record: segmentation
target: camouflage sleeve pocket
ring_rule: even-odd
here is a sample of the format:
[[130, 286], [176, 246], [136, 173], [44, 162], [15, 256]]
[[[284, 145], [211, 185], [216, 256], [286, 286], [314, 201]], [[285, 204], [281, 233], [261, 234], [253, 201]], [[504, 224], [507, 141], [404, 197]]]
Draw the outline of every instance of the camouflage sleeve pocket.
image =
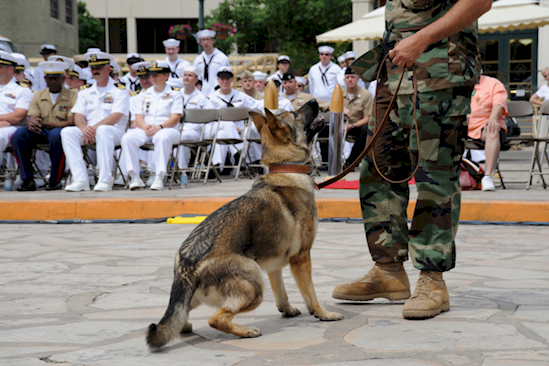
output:
[[402, 0], [402, 3], [406, 8], [411, 9], [428, 9], [432, 7], [435, 2], [435, 0]]

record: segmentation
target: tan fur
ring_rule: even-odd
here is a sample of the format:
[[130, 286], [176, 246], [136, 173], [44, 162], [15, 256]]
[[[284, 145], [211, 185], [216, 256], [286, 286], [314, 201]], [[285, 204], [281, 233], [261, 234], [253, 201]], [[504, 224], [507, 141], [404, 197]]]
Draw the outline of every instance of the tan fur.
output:
[[[232, 322], [235, 315], [255, 309], [262, 301], [263, 284], [261, 270], [267, 271], [278, 309], [286, 318], [299, 315], [300, 311], [290, 305], [284, 285], [281, 270], [288, 264], [305, 301], [309, 313], [322, 320], [339, 320], [343, 318], [341, 314], [325, 310], [318, 302], [311, 277], [310, 251], [314, 241], [317, 227], [317, 213], [314, 198], [314, 185], [310, 176], [296, 173], [282, 173], [269, 175], [258, 178], [249, 192], [213, 213], [193, 231], [182, 245], [175, 259], [175, 275], [169, 307], [159, 324], [151, 324], [147, 337], [148, 346], [154, 350], [164, 346], [181, 331], [190, 331], [193, 327], [187, 322], [188, 312], [203, 302], [219, 308], [207, 321], [213, 328], [242, 337], [256, 337], [261, 335], [259, 329], [236, 324]], [[309, 146], [312, 121], [318, 112], [316, 101], [310, 101], [296, 113], [285, 113], [276, 117], [266, 110], [266, 117], [254, 112], [249, 112], [261, 135], [263, 148], [263, 163], [267, 165], [284, 162], [310, 162]]]

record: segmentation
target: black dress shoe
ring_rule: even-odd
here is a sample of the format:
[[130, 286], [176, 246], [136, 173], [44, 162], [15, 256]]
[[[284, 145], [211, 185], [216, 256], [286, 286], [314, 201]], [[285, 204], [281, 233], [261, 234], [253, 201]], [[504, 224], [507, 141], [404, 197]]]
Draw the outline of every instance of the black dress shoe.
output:
[[28, 179], [30, 180], [24, 180], [22, 185], [18, 188], [17, 187], [17, 191], [23, 191], [21, 192], [32, 191], [36, 191], [37, 188], [36, 187], [35, 181], [32, 179]]
[[61, 182], [60, 182], [56, 184], [52, 184], [51, 182], [46, 186], [45, 190], [48, 191], [60, 190], [63, 189], [63, 186]]

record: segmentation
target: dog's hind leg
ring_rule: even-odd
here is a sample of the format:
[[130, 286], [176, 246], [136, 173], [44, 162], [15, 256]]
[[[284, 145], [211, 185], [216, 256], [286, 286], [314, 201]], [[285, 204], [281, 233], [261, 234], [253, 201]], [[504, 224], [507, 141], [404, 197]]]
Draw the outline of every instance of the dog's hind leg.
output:
[[331, 320], [339, 320], [343, 319], [343, 315], [335, 312], [329, 312], [320, 305], [317, 299], [312, 280], [310, 254], [308, 251], [304, 251], [289, 258], [290, 268], [302, 295], [310, 314], [322, 320], [330, 321]]
[[227, 274], [223, 277], [218, 277], [220, 279], [217, 291], [219, 296], [223, 297], [223, 301], [220, 308], [209, 318], [208, 322], [210, 326], [221, 331], [243, 337], [257, 337], [261, 335], [260, 329], [253, 327], [247, 327], [233, 323], [232, 320], [237, 313], [247, 312], [256, 308], [261, 303], [263, 295], [263, 289], [261, 275], [261, 270], [255, 261], [246, 258], [245, 270], [235, 271], [235, 266], [232, 266], [232, 272]]
[[283, 281], [282, 270], [280, 270], [269, 273], [268, 274], [271, 285], [275, 297], [277, 309], [286, 317], [293, 317], [301, 314], [300, 310], [296, 308], [292, 307], [288, 300], [288, 298]]

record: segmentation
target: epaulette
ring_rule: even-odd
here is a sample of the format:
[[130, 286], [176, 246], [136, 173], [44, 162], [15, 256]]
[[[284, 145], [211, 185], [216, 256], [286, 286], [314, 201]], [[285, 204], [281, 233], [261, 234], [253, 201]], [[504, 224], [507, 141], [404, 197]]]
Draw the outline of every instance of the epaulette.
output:
[[182, 88], [173, 87], [170, 88], [175, 91], [178, 91]]
[[17, 84], [23, 87], [28, 88], [29, 86], [29, 84], [28, 84], [23, 81], [16, 81]]
[[118, 88], [122, 90], [126, 89], [125, 85], [124, 85], [121, 83], [115, 83], [115, 84]]
[[139, 90], [134, 92], [130, 94], [130, 98], [132, 96], [134, 96], [140, 93], [143, 89], [141, 89]]
[[88, 89], [87, 88], [91, 87], [91, 84], [86, 84], [82, 86], [81, 85], [80, 90]]

